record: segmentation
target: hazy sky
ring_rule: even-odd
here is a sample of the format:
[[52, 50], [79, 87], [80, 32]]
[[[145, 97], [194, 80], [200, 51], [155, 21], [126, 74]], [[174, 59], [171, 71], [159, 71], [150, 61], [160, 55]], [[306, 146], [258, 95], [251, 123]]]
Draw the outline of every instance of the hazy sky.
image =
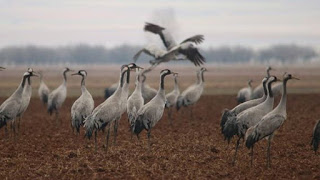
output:
[[0, 0], [0, 47], [11, 45], [24, 45], [29, 44], [54, 46], [84, 43], [95, 45], [114, 46], [126, 43], [143, 45], [154, 38], [143, 31], [144, 22], [149, 21], [166, 25], [172, 31], [178, 42], [194, 34], [204, 34], [206, 39], [204, 47], [227, 45], [238, 45], [261, 46], [279, 43], [287, 43], [306, 44], [316, 46], [320, 43], [320, 0], [264, 0], [245, 0], [201, 1], [145, 0], [62, 0]]

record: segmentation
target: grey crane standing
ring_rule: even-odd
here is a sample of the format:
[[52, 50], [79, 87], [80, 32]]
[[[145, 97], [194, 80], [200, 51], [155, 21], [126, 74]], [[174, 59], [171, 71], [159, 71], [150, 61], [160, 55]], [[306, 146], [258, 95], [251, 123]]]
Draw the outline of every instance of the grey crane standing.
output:
[[63, 82], [59, 87], [54, 90], [49, 94], [48, 103], [48, 112], [51, 116], [54, 111], [55, 111], [56, 115], [55, 119], [58, 120], [59, 114], [59, 110], [60, 108], [63, 104], [66, 98], [67, 94], [67, 73], [71, 71], [74, 71], [67, 68], [65, 68], [63, 72]]
[[82, 76], [81, 85], [81, 95], [73, 104], [71, 108], [71, 124], [73, 131], [76, 129], [77, 133], [80, 134], [80, 126], [82, 126], [86, 117], [89, 116], [94, 108], [94, 101], [90, 93], [87, 89], [85, 84], [85, 80], [87, 76], [87, 72], [84, 70], [80, 70], [76, 73], [72, 74], [73, 75], [77, 75]]
[[313, 146], [313, 151], [314, 149], [315, 154], [317, 154], [318, 146], [319, 148], [320, 136], [320, 120], [318, 120], [314, 127], [312, 137], [311, 145]]
[[165, 28], [151, 23], [146, 23], [144, 30], [159, 35], [163, 43], [167, 49], [166, 51], [159, 48], [155, 46], [148, 46], [142, 49], [134, 56], [134, 60], [136, 61], [142, 52], [154, 57], [156, 59], [149, 62], [155, 66], [163, 62], [167, 62], [173, 60], [189, 60], [195, 64], [193, 65], [199, 66], [205, 62], [205, 58], [202, 56], [198, 50], [193, 44], [197, 44], [202, 43], [204, 39], [204, 35], [196, 35], [189, 38], [183, 41], [179, 44], [177, 44], [169, 33], [165, 31]]
[[[262, 81], [264, 91], [264, 95], [260, 98], [247, 101], [238, 105], [232, 109], [231, 110], [225, 109], [223, 110], [220, 123], [221, 129], [222, 134], [224, 134], [224, 129], [225, 125], [228, 120], [233, 119], [232, 117], [235, 117], [243, 111], [250, 108], [255, 106], [263, 102], [264, 102], [267, 97], [268, 93], [266, 85], [268, 80], [268, 77], [264, 77]], [[227, 139], [229, 144], [231, 137], [229, 136], [225, 136], [225, 139]], [[235, 124], [234, 125], [235, 127]]]
[[[256, 106], [250, 108], [242, 112], [231, 120], [226, 122], [224, 131], [226, 136], [229, 138], [236, 134], [238, 135], [238, 139], [236, 145], [236, 149], [233, 160], [233, 164], [235, 163], [238, 149], [240, 142], [241, 138], [244, 138], [247, 129], [253, 126], [259, 122], [263, 116], [270, 112], [273, 108], [274, 102], [274, 98], [273, 94], [271, 90], [272, 83], [276, 82], [278, 80], [275, 76], [271, 76], [269, 79], [268, 86], [268, 96], [264, 102]], [[236, 126], [234, 126], [234, 123], [236, 123]]]
[[37, 76], [31, 72], [24, 72], [22, 80], [19, 86], [13, 94], [5, 101], [1, 104], [0, 109], [0, 128], [7, 125], [7, 123], [11, 122], [12, 124], [12, 128], [14, 132], [14, 138], [16, 133], [15, 128], [15, 120], [19, 113], [21, 108], [21, 106], [23, 99], [23, 92], [26, 82], [27, 78], [31, 76]]
[[[107, 126], [108, 130], [106, 140], [106, 149], [108, 148], [110, 129], [112, 123], [114, 123], [114, 127], [116, 126], [115, 122], [121, 118], [121, 107], [120, 109], [121, 104], [120, 100], [121, 98], [122, 90], [124, 83], [124, 77], [125, 73], [127, 73], [127, 77], [130, 76], [130, 69], [127, 65], [123, 65], [120, 70], [120, 74], [119, 85], [116, 91], [107, 99], [93, 110], [93, 111], [87, 118], [84, 125], [86, 132], [85, 136], [90, 139], [94, 131], [95, 139], [95, 149], [97, 149], [96, 143], [97, 132], [100, 130], [104, 130]], [[116, 133], [115, 130], [114, 133]]]
[[[144, 104], [144, 100], [142, 96], [141, 85], [142, 87], [141, 76], [141, 71], [137, 68], [136, 72], [135, 89], [134, 91], [128, 99], [127, 106], [127, 108], [128, 120], [131, 133], [132, 131], [131, 135], [133, 134], [132, 130], [134, 126], [134, 122], [136, 118], [137, 114], [139, 110]], [[132, 139], [132, 136], [131, 137]]]
[[[27, 82], [25, 86], [24, 85], [23, 94], [21, 105], [21, 107], [18, 114], [19, 119], [18, 120], [18, 127], [17, 125], [18, 130], [20, 129], [20, 125], [22, 118], [22, 117], [24, 113], [27, 109], [29, 105], [32, 94], [32, 89], [30, 75], [27, 79]], [[30, 73], [34, 73], [33, 69], [32, 68], [28, 68], [27, 72], [28, 71]]]
[[[122, 114], [126, 112], [127, 110], [127, 103], [129, 91], [130, 75], [130, 71], [137, 69], [142, 69], [142, 68], [138, 66], [134, 63], [129, 63], [131, 64], [128, 64], [129, 71], [127, 71], [127, 73], [126, 82], [123, 84], [122, 91], [120, 99], [120, 116], [121, 118]], [[116, 144], [117, 131], [118, 129], [120, 118], [116, 120], [114, 124], [114, 133], [115, 131], [114, 138], [114, 144]]]
[[151, 130], [161, 118], [162, 117], [165, 106], [166, 96], [165, 98], [164, 81], [165, 76], [175, 73], [167, 69], [161, 71], [160, 76], [160, 84], [158, 92], [156, 96], [149, 102], [141, 107], [138, 113], [137, 117], [135, 121], [135, 125], [133, 131], [137, 136], [139, 139], [139, 135], [144, 128], [148, 131], [147, 133], [149, 148], [151, 144], [150, 145]]
[[253, 158], [253, 148], [255, 143], [262, 139], [266, 137], [268, 137], [267, 159], [267, 167], [270, 167], [271, 165], [270, 149], [271, 141], [273, 137], [275, 131], [279, 129], [287, 118], [286, 108], [287, 94], [286, 88], [287, 82], [287, 81], [291, 79], [295, 79], [299, 80], [300, 79], [294, 77], [290, 74], [287, 74], [283, 81], [283, 93], [280, 102], [277, 106], [277, 107], [267, 114], [261, 118], [261, 119], [257, 124], [253, 126], [249, 129], [248, 130], [246, 134], [246, 146], [247, 148], [251, 148], [251, 164], [252, 166]]
[[252, 83], [252, 80], [249, 80], [248, 83], [248, 87], [247, 87], [240, 89], [237, 95], [237, 100], [238, 104], [245, 102], [252, 99], [251, 97], [252, 95], [252, 91], [253, 91], [251, 83]]
[[[176, 105], [177, 110], [178, 110], [183, 106], [187, 107], [192, 105], [196, 103], [200, 98], [203, 92], [204, 88], [204, 72], [208, 70], [207, 69], [203, 67], [198, 71], [197, 72], [197, 83], [190, 86], [185, 90], [184, 90], [178, 98]], [[192, 108], [191, 106], [190, 114], [191, 112], [191, 117], [193, 117]]]
[[166, 96], [166, 100], [167, 100], [165, 104], [165, 106], [168, 110], [168, 118], [171, 125], [172, 123], [172, 118], [171, 120], [172, 116], [171, 118], [172, 112], [172, 107], [174, 107], [176, 105], [178, 97], [179, 97], [180, 93], [180, 91], [177, 79], [178, 75], [177, 73], [174, 73], [174, 90], [167, 94]]
[[48, 102], [48, 98], [50, 91], [50, 90], [46, 84], [44, 83], [43, 78], [43, 73], [44, 72], [40, 71], [38, 73], [40, 76], [40, 83], [38, 91], [38, 94], [40, 99], [43, 103], [45, 106]]

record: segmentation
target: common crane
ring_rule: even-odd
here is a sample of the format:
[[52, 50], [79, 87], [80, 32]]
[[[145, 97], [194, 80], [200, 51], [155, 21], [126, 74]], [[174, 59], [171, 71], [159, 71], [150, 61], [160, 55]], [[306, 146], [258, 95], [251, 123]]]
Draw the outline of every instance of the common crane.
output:
[[60, 107], [61, 107], [65, 100], [67, 95], [67, 86], [66, 88], [67, 82], [67, 73], [71, 71], [74, 71], [67, 68], [65, 68], [63, 72], [63, 82], [58, 88], [54, 90], [49, 94], [48, 103], [48, 112], [51, 116], [54, 111], [55, 111], [56, 115], [56, 120], [58, 120], [59, 112]]
[[[27, 109], [29, 105], [32, 94], [32, 89], [30, 75], [27, 79], [27, 82], [24, 87], [23, 92], [22, 100], [21, 105], [19, 112], [17, 116], [19, 117], [18, 122], [18, 130], [20, 129], [20, 125], [22, 118], [22, 117], [24, 113]], [[33, 69], [32, 68], [28, 68], [27, 72], [28, 71], [30, 73], [34, 73]]]
[[271, 90], [272, 83], [273, 83], [279, 80], [274, 76], [269, 77], [268, 88], [268, 96], [264, 102], [256, 106], [250, 108], [242, 112], [238, 115], [227, 121], [224, 128], [224, 134], [227, 138], [231, 138], [235, 135], [237, 134], [238, 135], [238, 139], [236, 143], [236, 149], [233, 160], [233, 164], [235, 163], [238, 149], [240, 142], [241, 138], [244, 138], [247, 129], [256, 124], [260, 121], [263, 116], [270, 112], [273, 108], [274, 102], [274, 98], [273, 94]]
[[142, 52], [143, 53], [152, 56], [156, 59], [149, 62], [153, 65], [157, 65], [163, 62], [167, 62], [173, 60], [189, 60], [195, 64], [193, 65], [200, 66], [205, 62], [205, 58], [201, 55], [199, 51], [194, 45], [203, 42], [205, 36], [201, 35], [196, 35], [189, 38], [183, 41], [179, 44], [176, 43], [168, 32], [164, 31], [166, 28], [150, 23], [146, 23], [144, 30], [159, 35], [164, 44], [167, 49], [166, 51], [161, 49], [156, 46], [147, 46], [139, 51], [137, 53], [134, 57], [134, 61], [136, 62]]
[[82, 126], [84, 121], [86, 117], [90, 115], [94, 107], [94, 101], [90, 93], [87, 89], [85, 83], [86, 78], [87, 76], [87, 72], [84, 70], [80, 70], [76, 73], [72, 74], [73, 75], [77, 75], [82, 76], [81, 85], [81, 95], [73, 104], [71, 108], [71, 124], [73, 131], [76, 129], [77, 133], [80, 134], [80, 126]]
[[14, 138], [16, 133], [15, 128], [15, 120], [18, 115], [19, 115], [22, 104], [23, 98], [23, 91], [26, 84], [26, 81], [28, 77], [33, 76], [37, 76], [31, 72], [24, 72], [22, 80], [19, 86], [13, 94], [6, 100], [1, 104], [0, 109], [0, 128], [7, 125], [7, 123], [11, 122], [13, 131], [14, 131]]
[[142, 96], [141, 85], [142, 87], [141, 76], [141, 70], [140, 72], [138, 67], [136, 70], [135, 91], [134, 89], [134, 91], [128, 99], [127, 106], [128, 121], [129, 123], [130, 130], [133, 134], [132, 130], [134, 126], [134, 122], [136, 118], [137, 114], [139, 110], [144, 104], [144, 100]]
[[[177, 100], [176, 107], [178, 111], [182, 106], [188, 107], [196, 103], [200, 98], [203, 92], [204, 88], [204, 72], [208, 70], [207, 69], [203, 67], [201, 69], [197, 71], [197, 83], [190, 86], [185, 90], [184, 90], [178, 98]], [[191, 112], [191, 117], [193, 117], [192, 110], [192, 108], [191, 107], [190, 114]]]
[[287, 94], [286, 88], [287, 82], [288, 80], [293, 79], [299, 80], [298, 78], [294, 77], [290, 74], [287, 74], [284, 79], [283, 82], [283, 93], [280, 102], [275, 109], [274, 109], [259, 120], [258, 123], [253, 126], [249, 129], [248, 130], [246, 134], [246, 146], [247, 148], [251, 148], [251, 164], [252, 166], [253, 154], [253, 148], [255, 143], [262, 139], [266, 137], [268, 138], [267, 159], [267, 167], [270, 167], [271, 165], [270, 149], [271, 141], [273, 137], [275, 131], [279, 129], [287, 118], [286, 108]]
[[50, 91], [47, 85], [44, 83], [43, 78], [43, 73], [44, 72], [40, 71], [38, 73], [40, 76], [40, 83], [38, 91], [38, 96], [39, 94], [40, 99], [43, 103], [45, 106], [48, 102], [48, 98]]
[[[130, 75], [130, 71], [134, 71], [136, 69], [144, 69], [138, 66], [134, 63], [129, 63], [131, 64], [128, 64], [129, 71], [127, 71], [126, 75], [127, 75], [125, 83], [123, 84], [122, 91], [120, 99], [120, 116], [127, 111], [127, 103], [129, 91]], [[114, 137], [114, 145], [116, 142], [117, 132], [119, 124], [120, 118], [116, 120], [114, 124], [114, 130], [115, 132]]]
[[151, 144], [150, 145], [151, 130], [161, 118], [162, 117], [165, 106], [166, 99], [165, 95], [164, 84], [164, 80], [165, 76], [175, 73], [167, 69], [161, 71], [160, 76], [160, 85], [157, 94], [151, 101], [144, 105], [139, 109], [137, 117], [135, 121], [135, 125], [133, 129], [133, 131], [137, 136], [139, 139], [139, 135], [143, 129], [147, 130], [147, 133], [149, 148]]
[[237, 95], [237, 100], [238, 104], [245, 102], [249, 100], [251, 100], [252, 92], [253, 91], [251, 83], [252, 83], [252, 80], [249, 80], [248, 83], [248, 87], [247, 87], [240, 89]]
[[93, 111], [87, 118], [84, 125], [86, 132], [85, 136], [90, 139], [94, 131], [95, 139], [95, 149], [97, 149], [96, 142], [97, 132], [100, 130], [104, 130], [105, 128], [109, 128], [108, 129], [106, 140], [106, 149], [108, 149], [109, 137], [111, 124], [114, 123], [114, 133], [116, 133], [115, 128], [116, 130], [116, 121], [120, 119], [121, 117], [121, 111], [122, 113], [120, 98], [121, 100], [122, 89], [124, 85], [124, 76], [127, 72], [127, 79], [129, 75], [130, 77], [130, 69], [128, 65], [123, 65], [120, 70], [120, 74], [119, 85], [116, 91], [107, 99], [93, 110]]
[[[232, 109], [231, 110], [225, 109], [223, 110], [220, 123], [221, 129], [222, 134], [224, 134], [224, 130], [225, 124], [228, 120], [233, 119], [232, 117], [234, 117], [241, 113], [243, 111], [250, 108], [255, 106], [263, 102], [264, 102], [267, 97], [268, 93], [266, 85], [268, 80], [268, 77], [264, 77], [262, 81], [264, 91], [264, 95], [260, 98], [247, 101], [238, 105]], [[231, 137], [224, 136], [226, 137], [224, 138], [228, 140], [228, 144], [230, 141]]]
[[168, 118], [171, 125], [172, 123], [171, 115], [172, 113], [172, 107], [174, 107], [176, 105], [178, 97], [179, 97], [180, 93], [180, 91], [177, 79], [178, 78], [178, 74], [176, 73], [173, 74], [174, 78], [174, 90], [167, 94], [166, 95], [166, 100], [167, 100], [165, 104], [165, 106], [168, 110]]

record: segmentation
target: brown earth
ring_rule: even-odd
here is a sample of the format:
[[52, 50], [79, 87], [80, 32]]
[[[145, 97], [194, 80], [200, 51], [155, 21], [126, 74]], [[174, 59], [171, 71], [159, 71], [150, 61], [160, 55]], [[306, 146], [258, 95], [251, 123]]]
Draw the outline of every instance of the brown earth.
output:
[[[83, 130], [80, 136], [74, 135], [70, 127], [70, 108], [75, 98], [68, 98], [61, 112], [62, 124], [58, 125], [46, 112], [45, 108], [38, 99], [33, 98], [22, 122], [20, 134], [15, 143], [11, 131], [9, 137], [5, 137], [3, 127], [1, 131], [0, 148], [0, 179], [99, 179], [103, 178], [118, 179], [135, 179], [139, 178], [146, 179], [152, 178], [157, 179], [177, 178], [181, 179], [186, 177], [190, 179], [267, 179], [320, 179], [320, 155], [316, 156], [309, 146], [312, 129], [316, 120], [320, 115], [320, 95], [289, 95], [288, 102], [288, 119], [275, 136], [271, 146], [272, 164], [272, 169], [266, 169], [266, 141], [259, 142], [255, 147], [254, 163], [253, 167], [249, 167], [249, 151], [241, 143], [238, 160], [234, 167], [230, 164], [233, 153], [235, 139], [227, 148], [227, 143], [223, 140], [219, 127], [220, 116], [223, 108], [235, 106], [234, 96], [221, 95], [217, 96], [203, 96], [193, 111], [194, 116], [192, 120], [188, 109], [184, 109], [180, 112], [174, 114], [174, 122], [170, 127], [166, 113], [152, 132], [152, 148], [148, 150], [145, 132], [141, 134], [141, 142], [134, 138], [131, 142], [126, 117], [122, 118], [119, 131], [118, 142], [116, 146], [111, 146], [107, 152], [103, 147], [105, 136], [102, 132], [98, 134], [98, 151], [94, 152], [93, 140], [89, 141], [83, 138]], [[101, 98], [96, 100], [96, 105], [102, 102]]]

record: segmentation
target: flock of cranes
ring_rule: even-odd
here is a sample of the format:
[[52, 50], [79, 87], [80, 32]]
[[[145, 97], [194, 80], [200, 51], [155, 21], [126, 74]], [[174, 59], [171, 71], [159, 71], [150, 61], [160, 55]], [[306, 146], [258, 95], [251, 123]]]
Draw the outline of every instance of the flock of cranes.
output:
[[[144, 30], [160, 36], [166, 50], [156, 46], [147, 46], [136, 53], [133, 58], [135, 63], [142, 52], [154, 57], [150, 62], [151, 66], [145, 69], [133, 63], [126, 64], [121, 66], [119, 76], [119, 81], [108, 90], [108, 96], [105, 101], [95, 107], [93, 99], [85, 84], [88, 74], [84, 69], [70, 75], [75, 76], [81, 76], [81, 95], [73, 104], [71, 108], [71, 128], [79, 135], [82, 127], [85, 131], [85, 137], [90, 138], [94, 136], [95, 147], [97, 151], [97, 131], [106, 131], [106, 141], [105, 148], [108, 149], [111, 128], [113, 128], [113, 143], [116, 144], [119, 122], [123, 114], [127, 113], [129, 129], [131, 133], [131, 139], [135, 134], [139, 140], [139, 135], [143, 130], [147, 130], [148, 145], [151, 146], [151, 132], [162, 117], [166, 107], [168, 111], [168, 118], [171, 125], [173, 108], [190, 107], [191, 118], [193, 117], [192, 108], [202, 95], [205, 83], [204, 76], [206, 68], [200, 67], [196, 73], [197, 81], [180, 93], [178, 81], [178, 73], [165, 69], [160, 72], [158, 89], [151, 88], [146, 82], [147, 74], [160, 64], [173, 60], [189, 60], [196, 66], [200, 66], [206, 61], [195, 45], [202, 43], [204, 39], [204, 35], [195, 35], [177, 44], [169, 32], [164, 28], [156, 24], [146, 23]], [[287, 81], [293, 79], [299, 80], [290, 74], [284, 73], [282, 80], [269, 74], [272, 68], [268, 66], [266, 77], [262, 79], [261, 84], [253, 89], [251, 84], [252, 80], [248, 80], [248, 87], [241, 89], [237, 95], [238, 105], [231, 110], [225, 109], [222, 114], [220, 125], [222, 134], [229, 143], [234, 136], [238, 136], [232, 163], [235, 164], [241, 138], [245, 141], [245, 146], [251, 150], [251, 166], [253, 162], [253, 153], [254, 145], [264, 138], [268, 139], [267, 156], [267, 166], [271, 167], [271, 141], [276, 131], [280, 128], [287, 118], [286, 108], [287, 94]], [[22, 77], [21, 82], [15, 92], [0, 105], [0, 128], [4, 127], [7, 135], [7, 124], [11, 124], [11, 128], [16, 139], [16, 118], [18, 131], [24, 113], [29, 105], [32, 93], [31, 78], [35, 76], [40, 76], [40, 85], [38, 91], [39, 98], [45, 104], [50, 115], [54, 113], [58, 124], [59, 112], [67, 96], [67, 74], [74, 71], [66, 67], [63, 72], [63, 82], [59, 87], [51, 91], [43, 80], [43, 71], [36, 72], [29, 67]], [[316, 154], [319, 145], [320, 137], [320, 121], [318, 121], [314, 129], [311, 144]], [[174, 75], [174, 88], [170, 93], [165, 94], [165, 76]], [[129, 95], [130, 73], [135, 71], [135, 90]], [[280, 103], [274, 108], [274, 97], [281, 95]], [[0, 71], [5, 70], [1, 66]]]
[[[221, 132], [229, 143], [232, 138], [236, 135], [238, 137], [235, 148], [235, 152], [232, 163], [235, 164], [241, 138], [246, 142], [244, 143], [247, 148], [252, 149], [250, 154], [251, 158], [250, 164], [252, 165], [253, 161], [253, 150], [256, 143], [265, 138], [268, 140], [267, 155], [267, 167], [271, 167], [271, 158], [270, 154], [271, 148], [271, 141], [273, 138], [276, 131], [280, 128], [287, 118], [286, 106], [287, 96], [287, 84], [288, 80], [293, 79], [300, 80], [290, 74], [284, 73], [282, 82], [278, 83], [276, 82], [282, 81], [276, 77], [269, 74], [271, 68], [267, 67], [267, 76], [262, 81], [262, 94], [259, 92], [260, 88], [259, 86], [254, 90], [253, 95], [250, 100], [241, 103], [232, 109], [231, 110], [225, 109], [222, 114], [221, 119]], [[312, 144], [315, 152], [317, 151], [320, 138], [320, 126], [318, 121], [313, 132]], [[274, 108], [274, 97], [282, 93], [280, 103]], [[279, 87], [283, 88], [280, 91]]]

